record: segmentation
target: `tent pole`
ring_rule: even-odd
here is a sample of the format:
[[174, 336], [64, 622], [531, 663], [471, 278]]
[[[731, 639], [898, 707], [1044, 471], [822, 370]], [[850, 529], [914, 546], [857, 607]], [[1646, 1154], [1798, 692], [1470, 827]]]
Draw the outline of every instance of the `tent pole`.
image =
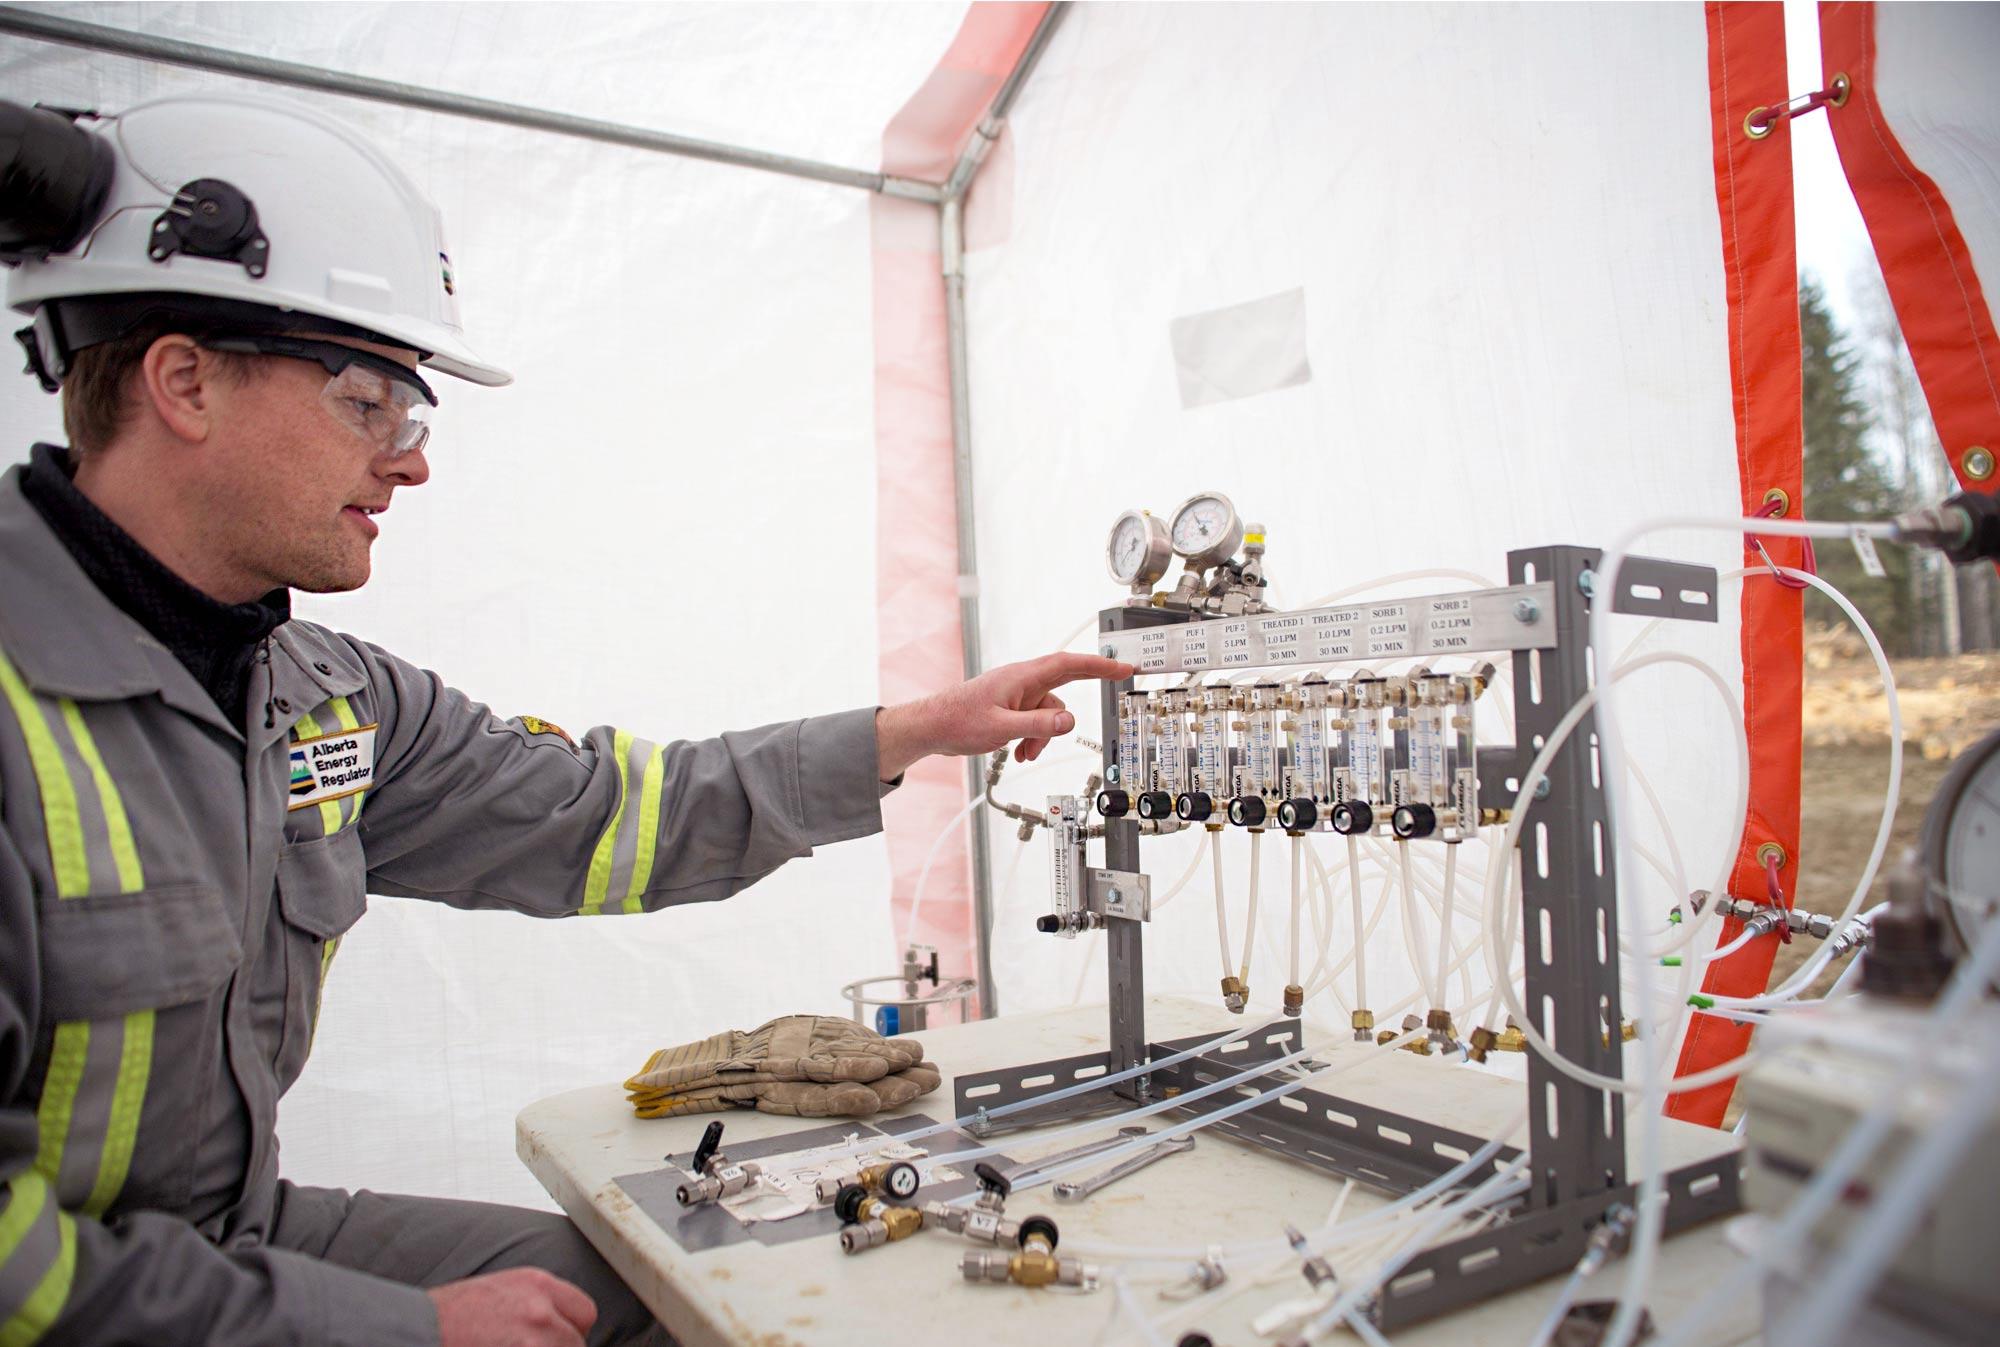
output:
[[935, 184], [465, 95], [443, 92], [405, 83], [375, 79], [73, 20], [43, 11], [0, 5], [0, 32], [265, 82], [316, 90], [449, 115], [770, 172], [922, 201], [939, 202], [942, 190]]
[[[964, 279], [964, 196], [1000, 133], [1008, 110], [1035, 66], [1069, 5], [1066, 0], [1048, 6], [1025, 47], [968, 141], [942, 190], [939, 216], [941, 257], [946, 305], [947, 343], [956, 504], [959, 603], [963, 670], [967, 679], [978, 675], [983, 669], [980, 629]], [[985, 810], [976, 808], [971, 815], [971, 870], [977, 945], [977, 979], [982, 1019], [998, 1014], [991, 948], [994, 921], [989, 820]], [[975, 799], [985, 790], [983, 756], [967, 758], [968, 793]]]
[[[970, 679], [983, 670], [978, 591], [964, 294], [962, 200], [948, 197], [940, 207], [940, 245], [946, 305], [947, 346], [955, 488], [959, 610], [963, 672]], [[987, 811], [975, 808], [971, 816], [971, 866], [976, 934], [977, 978], [982, 1019], [998, 1014], [991, 955], [993, 904], [989, 859], [991, 850]], [[976, 798], [984, 791], [984, 755], [965, 758], [969, 793]]]

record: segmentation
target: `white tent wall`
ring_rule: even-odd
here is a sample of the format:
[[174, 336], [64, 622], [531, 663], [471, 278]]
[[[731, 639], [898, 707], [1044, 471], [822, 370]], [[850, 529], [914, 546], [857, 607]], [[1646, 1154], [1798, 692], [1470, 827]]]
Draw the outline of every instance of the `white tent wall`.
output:
[[[1072, 10], [1012, 113], [1006, 142], [969, 200], [968, 316], [984, 642], [990, 663], [1037, 651], [1122, 595], [1105, 574], [1101, 539], [1121, 509], [1169, 510], [1199, 489], [1221, 489], [1267, 530], [1278, 604], [1292, 607], [1376, 576], [1436, 566], [1470, 570], [1504, 584], [1507, 549], [1555, 543], [1608, 544], [1636, 521], [1673, 512], [1735, 517], [1739, 491], [1703, 11], [1699, 5], [1084, 5]], [[1661, 792], [1695, 885], [1711, 885], [1730, 861], [1733, 709], [1685, 669], [1645, 674], [1621, 717], [1631, 753]], [[995, 975], [1009, 1014], [1104, 995], [1101, 940], [1060, 943], [1031, 929], [1047, 902], [1046, 842], [1036, 841], [996, 908]], [[1170, 328], [1176, 319], [1287, 293], [1304, 313], [1305, 381], [1281, 329], [1238, 328], [1282, 357], [1257, 394], [1183, 407]], [[1214, 997], [1219, 968], [1206, 874], [1146, 931], [1146, 990]], [[1282, 834], [1267, 836], [1252, 1013], [1275, 1011], [1282, 983], [1287, 875]], [[1735, 587], [1726, 585], [1719, 625], [1676, 624], [1651, 639], [1701, 656], [1735, 686], [1741, 675]], [[1370, 999], [1377, 1012], [1415, 988], [1393, 902], [1370, 948]], [[1642, 550], [1733, 569], [1739, 540], [1717, 533], [1649, 537]], [[1031, 802], [1079, 787], [1089, 759], [1071, 752], [1067, 768], [1003, 782], [1002, 795]], [[1248, 844], [1237, 829], [1225, 834], [1232, 940], [1242, 942]], [[1157, 895], [1183, 871], [1198, 842], [1186, 835], [1144, 847]], [[1006, 882], [1015, 842], [999, 832], [993, 862], [996, 894]], [[1511, 741], [1496, 692], [1480, 733]], [[1648, 911], [1665, 916], [1668, 886], [1646, 875]], [[1096, 696], [1081, 694], [1081, 732], [1097, 734]], [[1402, 586], [1401, 595], [1470, 587], [1443, 580]], [[1344, 893], [1344, 851], [1322, 850]], [[1489, 983], [1475, 957], [1471, 989]]]
[[[423, 663], [505, 715], [534, 713], [575, 730], [610, 722], [666, 740], [875, 702], [875, 480], [868, 196], [861, 191], [7, 38], [0, 40], [0, 88], [9, 99], [115, 109], [165, 93], [201, 89], [301, 100], [354, 122], [405, 166], [442, 208], [471, 341], [518, 376], [513, 388], [484, 391], [443, 378], [428, 487], [397, 493], [366, 590], [338, 598], [299, 597], [296, 611]], [[548, 922], [377, 898], [334, 959], [313, 1061], [280, 1110], [285, 1173], [302, 1182], [547, 1204], [513, 1154], [513, 1113], [557, 1090], [624, 1078], [653, 1048], [795, 1010], [841, 1011], [840, 983], [881, 972], [891, 946], [884, 847], [873, 839], [821, 850], [730, 902], [635, 919]], [[277, 5], [55, 6], [71, 18], [868, 168], [878, 162], [881, 129], [950, 43], [965, 6]], [[0, 407], [22, 457], [33, 438], [61, 439], [56, 403], [22, 377], [0, 383]]]

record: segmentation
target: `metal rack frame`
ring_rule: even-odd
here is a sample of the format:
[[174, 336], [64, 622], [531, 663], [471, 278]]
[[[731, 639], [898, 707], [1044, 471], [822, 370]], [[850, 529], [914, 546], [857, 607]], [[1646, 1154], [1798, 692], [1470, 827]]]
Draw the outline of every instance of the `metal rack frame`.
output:
[[[1496, 1226], [1422, 1251], [1379, 1290], [1371, 1314], [1387, 1330], [1428, 1319], [1572, 1268], [1611, 1209], [1634, 1201], [1638, 1186], [1627, 1178], [1623, 1112], [1613, 1095], [1569, 1077], [1532, 1050], [1529, 1062], [1529, 1187]], [[1536, 797], [1535, 849], [1548, 863], [1524, 865], [1522, 930], [1528, 935], [1527, 1005], [1542, 1007], [1557, 1051], [1592, 1071], [1614, 1078], [1623, 1075], [1617, 892], [1608, 804], [1596, 772], [1595, 713], [1585, 716], [1549, 764], [1547, 794]], [[1400, 1196], [1436, 1179], [1489, 1140], [1308, 1088], [1215, 1125], [1239, 1141]], [[1600, 552], [1574, 545], [1511, 551], [1510, 583], [1553, 582], [1554, 645], [1514, 652], [1515, 744], [1479, 750], [1481, 804], [1508, 803], [1538, 745], [1591, 685], [1588, 627]], [[1107, 1051], [963, 1077], [955, 1085], [958, 1117], [1017, 1102], [1192, 1048], [1206, 1039], [1152, 1044], [1145, 1035], [1142, 922], [1106, 918], [1110, 1037]], [[1255, 1068], [1301, 1049], [1300, 1023], [1287, 1018], [1211, 1054], [1040, 1109], [1026, 1109], [1005, 1119], [1009, 1129], [1126, 1108], [1227, 1078], [1258, 1089], [1286, 1082]], [[1717, 621], [1717, 576], [1713, 568], [1632, 556], [1620, 568], [1614, 612], [1679, 620]], [[1664, 1228], [1670, 1233], [1741, 1210], [1740, 1160], [1733, 1152], [1671, 1172], [1666, 1178]], [[1140, 831], [1136, 820], [1112, 819], [1105, 828], [1106, 868], [1138, 872]], [[1192, 616], [1163, 609], [1120, 607], [1100, 614], [1101, 633], [1187, 621]], [[1106, 685], [1101, 702], [1107, 767], [1115, 754], [1118, 700], [1132, 684]], [[1191, 1117], [1235, 1101], [1227, 1091], [1183, 1107]], [[1506, 1147], [1494, 1164], [1508, 1164], [1521, 1153]]]

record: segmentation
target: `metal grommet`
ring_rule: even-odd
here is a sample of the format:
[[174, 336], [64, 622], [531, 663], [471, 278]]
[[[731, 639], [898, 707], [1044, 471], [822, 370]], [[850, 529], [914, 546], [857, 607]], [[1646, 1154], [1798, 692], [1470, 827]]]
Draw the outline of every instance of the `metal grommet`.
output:
[[1973, 481], [1985, 481], [1993, 476], [1995, 469], [1995, 456], [1993, 451], [1983, 446], [1974, 445], [1968, 448], [1961, 457], [1961, 468], [1966, 478]]
[[1773, 841], [1762, 844], [1757, 851], [1757, 861], [1760, 866], [1768, 865], [1774, 858], [1779, 867], [1784, 868], [1788, 862], [1788, 856], [1783, 846]]
[[1850, 77], [1843, 71], [1834, 75], [1828, 87], [1833, 96], [1829, 104], [1836, 108], [1845, 106], [1852, 92], [1852, 83]]
[[1775, 128], [1776, 119], [1760, 122], [1771, 110], [1768, 106], [1759, 106], [1751, 111], [1746, 117], [1743, 124], [1746, 135], [1752, 140], [1760, 140], [1769, 136]]
[[1776, 513], [1776, 517], [1782, 517], [1788, 513], [1791, 501], [1788, 492], [1781, 488], [1774, 487], [1769, 489], [1764, 493], [1763, 500], [1764, 505], [1769, 506], [1775, 503], [1779, 507]]

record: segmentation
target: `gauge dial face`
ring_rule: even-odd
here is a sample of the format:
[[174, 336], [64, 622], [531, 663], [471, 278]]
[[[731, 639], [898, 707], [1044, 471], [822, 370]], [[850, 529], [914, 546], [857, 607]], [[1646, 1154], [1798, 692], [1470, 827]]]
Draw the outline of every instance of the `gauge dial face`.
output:
[[1945, 826], [1941, 871], [1949, 893], [1962, 900], [1990, 901], [2000, 897], [1994, 890], [1996, 876], [2000, 878], [2000, 744], [1988, 749], [1958, 793]]
[[1213, 564], [1233, 556], [1243, 541], [1243, 526], [1234, 507], [1227, 497], [1217, 493], [1203, 493], [1185, 502], [1176, 513], [1171, 531], [1173, 549], [1192, 564], [1202, 565]]
[[1158, 520], [1142, 511], [1133, 510], [1121, 515], [1114, 524], [1107, 545], [1107, 564], [1113, 578], [1124, 585], [1149, 584], [1165, 575], [1171, 558], [1171, 550], [1164, 525]]

